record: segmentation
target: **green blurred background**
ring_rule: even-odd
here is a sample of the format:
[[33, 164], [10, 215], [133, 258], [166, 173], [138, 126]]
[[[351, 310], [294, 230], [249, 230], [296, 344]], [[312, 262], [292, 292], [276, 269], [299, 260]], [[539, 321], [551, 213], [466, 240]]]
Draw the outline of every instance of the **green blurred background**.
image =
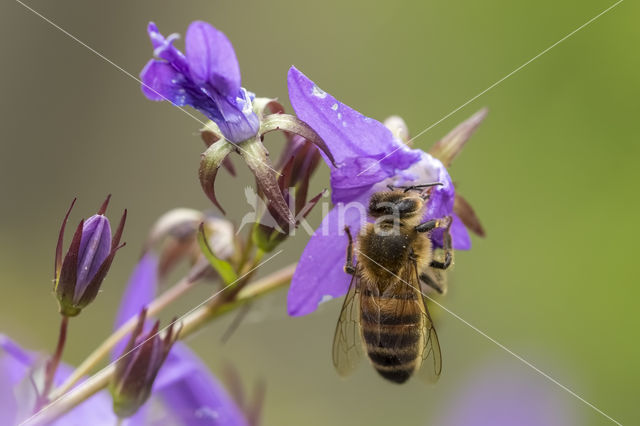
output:
[[[458, 252], [449, 294], [440, 302], [625, 425], [640, 422], [637, 404], [640, 358], [636, 241], [640, 236], [637, 209], [638, 157], [639, 41], [637, 3], [626, 1], [420, 137], [415, 146], [425, 149], [482, 106], [490, 107], [490, 115], [450, 170], [462, 193], [473, 203], [489, 234], [485, 240], [475, 239], [472, 252]], [[58, 321], [51, 285], [54, 248], [59, 225], [72, 197], [80, 197], [72, 221], [92, 214], [107, 193], [113, 193], [112, 214], [128, 207], [127, 246], [118, 257], [97, 301], [71, 324], [66, 362], [77, 363], [109, 333], [120, 295], [150, 225], [163, 212], [175, 206], [210, 208], [196, 178], [202, 144], [197, 134], [200, 124], [167, 103], [151, 103], [140, 93], [139, 84], [19, 4], [7, 0], [0, 5], [2, 64], [0, 71], [2, 139], [0, 149], [0, 329], [31, 348], [49, 352], [55, 344]], [[604, 0], [513, 2], [503, 0], [434, 2], [300, 1], [167, 1], [103, 2], [30, 0], [28, 4], [135, 76], [152, 54], [145, 30], [148, 20], [155, 20], [163, 33], [184, 32], [192, 19], [207, 20], [225, 32], [234, 44], [240, 62], [244, 86], [262, 96], [277, 96], [288, 105], [285, 74], [292, 63], [345, 103], [376, 119], [401, 114], [415, 135], [614, 3]], [[310, 317], [287, 318], [283, 290], [261, 300], [231, 340], [222, 346], [219, 339], [232, 317], [226, 317], [191, 339], [191, 344], [216, 372], [230, 360], [250, 385], [262, 377], [267, 383], [265, 425], [386, 424], [390, 422], [411, 425], [436, 424], [450, 412], [461, 409], [460, 395], [487, 366], [496, 366], [550, 396], [576, 424], [611, 424], [606, 419], [444, 311], [437, 313], [445, 370], [434, 388], [415, 382], [399, 387], [385, 383], [369, 368], [362, 368], [348, 381], [339, 380], [330, 362], [330, 344], [341, 301], [328, 303]], [[253, 181], [238, 160], [239, 177], [219, 176], [220, 199], [237, 222], [249, 208], [237, 194]], [[286, 244], [284, 253], [264, 268], [263, 274], [295, 260], [308, 238], [303, 234]], [[201, 288], [174, 311], [179, 314], [209, 295], [212, 288]], [[317, 191], [329, 184], [324, 165], [313, 181]], [[274, 156], [284, 143], [274, 136], [267, 141]], [[316, 226], [321, 219], [317, 210], [310, 220]]]

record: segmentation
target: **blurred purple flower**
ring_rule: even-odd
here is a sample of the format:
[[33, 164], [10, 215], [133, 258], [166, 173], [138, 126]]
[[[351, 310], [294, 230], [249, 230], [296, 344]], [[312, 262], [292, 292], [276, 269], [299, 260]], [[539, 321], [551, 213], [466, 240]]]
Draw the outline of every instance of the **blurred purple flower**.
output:
[[[455, 193], [451, 178], [442, 162], [419, 149], [411, 149], [401, 141], [394, 137], [390, 130], [381, 123], [365, 116], [338, 101], [332, 96], [322, 90], [293, 66], [288, 73], [289, 98], [297, 116], [317, 132], [327, 145], [335, 160], [335, 167], [327, 160], [331, 173], [332, 202], [335, 206], [325, 218], [308, 243], [301, 257], [291, 283], [288, 298], [288, 311], [290, 315], [297, 316], [313, 312], [322, 301], [341, 296], [347, 292], [350, 278], [343, 270], [347, 241], [343, 232], [345, 224], [355, 230], [360, 228], [366, 220], [366, 209], [370, 196], [375, 192], [385, 190], [387, 185], [441, 182], [441, 186], [433, 188], [425, 213], [425, 220], [451, 215], [453, 219], [451, 230], [454, 249], [465, 250], [471, 247], [470, 238], [464, 225], [458, 216], [453, 212]], [[430, 235], [435, 246], [441, 246], [443, 233], [440, 229]]]
[[120, 245], [120, 240], [126, 219], [127, 210], [124, 212], [115, 234], [112, 240], [110, 223], [105, 214], [110, 199], [110, 195], [104, 202], [97, 213], [79, 224], [64, 259], [62, 257], [62, 249], [65, 226], [75, 201], [71, 205], [63, 221], [60, 232], [56, 250], [54, 280], [54, 289], [59, 302], [61, 315], [74, 316], [79, 314], [81, 310], [94, 300], [117, 252], [124, 244]]
[[[33, 383], [38, 383], [38, 378], [44, 376], [37, 373], [43, 364], [43, 358], [32, 352], [23, 349], [9, 338], [0, 334], [0, 409], [3, 424], [13, 425], [26, 420], [33, 412], [38, 395]], [[52, 425], [79, 426], [88, 424], [95, 425], [116, 425], [117, 418], [113, 413], [111, 407], [111, 399], [106, 392], [100, 392], [72, 410], [57, 421]], [[73, 368], [65, 364], [59, 365], [54, 381], [55, 386], [61, 384], [72, 372]], [[132, 423], [123, 423], [127, 425]]]
[[154, 49], [154, 56], [159, 59], [150, 59], [141, 72], [142, 90], [146, 97], [155, 101], [167, 100], [178, 106], [189, 105], [200, 111], [217, 124], [224, 137], [235, 144], [254, 137], [260, 128], [259, 120], [252, 108], [253, 95], [241, 87], [240, 70], [232, 44], [224, 34], [206, 22], [193, 21], [188, 28], [185, 41], [186, 55], [173, 46], [173, 42], [180, 36], [173, 34], [166, 38], [159, 32], [154, 22], [148, 24], [148, 33]]
[[[230, 426], [248, 426], [246, 418], [225, 390], [198, 357], [184, 344], [175, 343], [153, 383], [151, 399], [134, 415], [122, 421], [125, 426], [179, 424], [189, 426], [209, 425]], [[45, 358], [23, 349], [7, 337], [0, 334], [0, 410], [4, 424], [17, 424], [31, 415], [38, 396], [34, 384], [38, 385], [41, 367]], [[133, 272], [117, 316], [116, 327], [139, 313], [153, 298], [157, 289], [157, 259], [151, 254], [147, 254], [141, 260]], [[111, 426], [118, 422], [112, 407], [112, 399], [106, 391], [102, 391], [76, 407], [57, 421], [53, 425], [100, 425]], [[61, 363], [55, 376], [54, 385], [59, 385], [74, 371], [71, 366]], [[113, 352], [119, 354], [123, 351], [121, 345]]]
[[579, 424], [570, 405], [563, 400], [566, 396], [559, 397], [560, 389], [556, 388], [544, 378], [529, 371], [496, 364], [478, 371], [465, 383], [460, 386], [458, 392], [450, 401], [440, 417], [433, 424], [444, 426], [509, 426], [513, 425], [526, 426], [569, 426]]
[[[240, 410], [203, 363], [186, 345], [177, 342], [173, 346], [157, 376], [153, 385], [151, 399], [146, 405], [162, 411], [162, 418], [157, 424], [171, 423], [171, 420], [183, 425], [214, 425], [247, 426], [247, 421]], [[151, 253], [146, 253], [132, 273], [116, 318], [115, 329], [133, 317], [137, 317], [142, 309], [153, 300], [158, 287], [157, 276], [158, 259]], [[144, 424], [154, 424], [151, 417], [158, 418], [158, 413], [149, 413], [144, 405], [132, 419], [143, 417], [146, 419]], [[111, 358], [116, 359], [115, 354], [120, 354], [122, 350], [116, 348]]]

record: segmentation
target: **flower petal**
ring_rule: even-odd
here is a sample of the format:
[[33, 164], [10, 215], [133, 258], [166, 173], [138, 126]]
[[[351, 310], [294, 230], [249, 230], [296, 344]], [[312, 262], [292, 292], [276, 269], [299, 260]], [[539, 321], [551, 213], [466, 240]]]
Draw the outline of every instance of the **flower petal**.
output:
[[351, 278], [343, 269], [346, 257], [347, 237], [344, 231], [344, 226], [349, 226], [354, 237], [365, 222], [368, 194], [350, 204], [334, 207], [324, 219], [307, 244], [298, 263], [290, 285], [287, 302], [289, 316], [302, 316], [315, 311], [319, 304], [325, 301], [342, 296], [347, 293]]
[[79, 252], [77, 279], [75, 290], [75, 299], [77, 300], [81, 297], [90, 281], [92, 280], [111, 251], [111, 230], [109, 222], [106, 216], [100, 214], [89, 217], [84, 223]]
[[[28, 378], [39, 359], [35, 353], [25, 350], [5, 335], [0, 334], [0, 411], [4, 424], [16, 424], [27, 419], [32, 412], [36, 396], [32, 381]], [[112, 425], [116, 423], [116, 418], [111, 409], [111, 400], [106, 392], [99, 392], [81, 404], [52, 424], [60, 426], [66, 425], [79, 426], [88, 424], [95, 425]], [[57, 371], [54, 383], [59, 386], [74, 370], [71, 366], [61, 363]]]
[[164, 401], [169, 419], [173, 418], [186, 425], [207, 425], [216, 424], [234, 426], [244, 426], [248, 424], [240, 410], [198, 357], [184, 344], [176, 343], [173, 347], [159, 373], [154, 385], [154, 397]]
[[454, 395], [446, 398], [450, 402], [440, 410], [436, 418], [432, 417], [429, 423], [444, 426], [458, 426], [462, 425], [481, 426], [508, 426], [512, 425], [529, 426], [547, 425], [551, 426], [587, 424], [584, 420], [578, 417], [574, 407], [567, 398], [562, 398], [549, 391], [543, 378], [510, 366], [495, 362], [489, 365], [476, 367], [466, 381], [458, 385]]
[[186, 34], [185, 48], [191, 76], [197, 84], [209, 83], [222, 94], [235, 97], [240, 89], [241, 83], [240, 70], [233, 46], [225, 34], [204, 21], [195, 21], [190, 24]]
[[289, 96], [296, 115], [320, 135], [333, 155], [337, 166], [331, 168], [332, 202], [351, 201], [354, 195], [367, 190], [374, 184], [394, 175], [397, 170], [406, 169], [420, 159], [420, 151], [410, 149], [400, 141], [394, 138], [392, 133], [381, 123], [365, 116], [338, 101], [332, 96], [321, 89], [293, 66], [289, 71], [288, 78]]
[[178, 71], [168, 63], [160, 60], [151, 59], [145, 66], [139, 75], [142, 82], [142, 91], [147, 98], [154, 101], [159, 101], [168, 100], [177, 106], [192, 105], [193, 101], [191, 97], [184, 88], [187, 82], [183, 74]]
[[332, 96], [321, 89], [295, 67], [291, 67], [288, 74], [288, 84], [290, 101], [297, 116], [305, 122], [317, 132], [329, 147], [337, 163], [341, 163], [349, 159], [361, 157], [376, 157], [381, 158], [399, 146], [388, 129], [381, 123], [365, 116], [338, 101]]
[[173, 44], [174, 41], [179, 38], [179, 34], [173, 34], [166, 38], [160, 33], [155, 23], [151, 22], [147, 26], [147, 31], [154, 49], [154, 55], [159, 58], [163, 59], [171, 64], [178, 70], [183, 73], [188, 73], [188, 68], [187, 61], [183, 53], [178, 50]]
[[[158, 260], [154, 254], [149, 252], [144, 255], [137, 264], [130, 277], [121, 302], [116, 318], [114, 328], [115, 330], [131, 318], [139, 315], [142, 309], [146, 306], [153, 300], [157, 290], [157, 282]], [[127, 343], [127, 339], [122, 339], [114, 348], [112, 352], [112, 359], [117, 358], [123, 351]]]

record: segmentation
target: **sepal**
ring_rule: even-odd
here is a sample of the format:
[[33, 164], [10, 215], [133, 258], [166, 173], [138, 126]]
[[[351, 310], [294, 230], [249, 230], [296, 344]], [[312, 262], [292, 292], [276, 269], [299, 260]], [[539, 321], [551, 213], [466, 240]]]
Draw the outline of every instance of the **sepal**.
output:
[[202, 188], [207, 196], [220, 210], [225, 215], [225, 211], [217, 200], [214, 186], [216, 177], [219, 169], [230, 152], [236, 148], [233, 144], [222, 138], [211, 144], [202, 155], [199, 170], [199, 177]]
[[477, 112], [468, 119], [461, 123], [433, 146], [429, 149], [428, 153], [439, 160], [448, 168], [451, 164], [453, 160], [461, 151], [468, 140], [485, 118], [488, 113], [488, 108], [483, 108]]

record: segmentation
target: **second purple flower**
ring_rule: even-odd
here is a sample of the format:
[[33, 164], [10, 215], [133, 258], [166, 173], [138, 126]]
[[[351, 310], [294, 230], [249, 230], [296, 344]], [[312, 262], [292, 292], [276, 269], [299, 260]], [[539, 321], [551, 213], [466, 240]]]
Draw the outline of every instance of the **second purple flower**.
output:
[[206, 22], [193, 21], [187, 31], [185, 41], [185, 55], [172, 44], [179, 37], [176, 33], [165, 38], [159, 31], [155, 23], [149, 23], [147, 30], [153, 46], [155, 59], [151, 59], [141, 72], [142, 90], [149, 100], [160, 101], [167, 100], [178, 106], [188, 105], [200, 111], [217, 124], [224, 137], [235, 144], [256, 136], [260, 126], [259, 120], [252, 107], [254, 95], [241, 87], [240, 70], [232, 44], [224, 34]]

